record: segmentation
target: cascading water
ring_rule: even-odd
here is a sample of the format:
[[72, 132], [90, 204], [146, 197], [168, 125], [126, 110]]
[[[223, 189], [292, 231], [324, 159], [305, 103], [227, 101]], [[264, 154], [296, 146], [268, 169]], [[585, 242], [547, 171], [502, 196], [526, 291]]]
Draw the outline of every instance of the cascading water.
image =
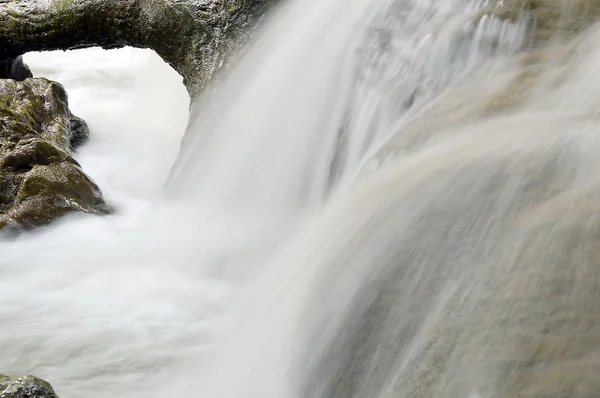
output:
[[[276, 19], [264, 30], [225, 83], [207, 100], [200, 100], [197, 112], [193, 117], [186, 143], [168, 185], [172, 191], [221, 204], [226, 200], [242, 207], [263, 206], [272, 214], [274, 209], [321, 204], [329, 186], [344, 172], [354, 170], [372, 144], [389, 134], [391, 125], [409, 108], [431, 100], [439, 92], [493, 54], [513, 51], [524, 45], [526, 25], [492, 20], [472, 21], [475, 10], [485, 5], [455, 0], [438, 4], [405, 1], [373, 0], [369, 1], [328, 1], [317, 4], [299, 1], [285, 3]], [[224, 207], [231, 212], [231, 203]], [[418, 28], [425, 23], [428, 29]]]
[[180, 195], [223, 207], [228, 212], [240, 210], [240, 217], [246, 217], [257, 211], [259, 219], [278, 214], [282, 216], [296, 213], [300, 208], [321, 203], [336, 135], [342, 116], [342, 104], [349, 86], [347, 48], [356, 39], [354, 31], [360, 28], [361, 19], [368, 10], [370, 2], [347, 2], [342, 8], [337, 1], [317, 2], [288, 2], [283, 5], [281, 12], [262, 33], [223, 86], [207, 101], [200, 101], [200, 108], [193, 117], [184, 148], [169, 182], [168, 188]]
[[[564, 396], [593, 398], [600, 389], [597, 373], [600, 320], [598, 239], [600, 235], [598, 114], [600, 82], [594, 77], [600, 57], [600, 31], [594, 26], [570, 40], [537, 42], [535, 30], [547, 25], [532, 19], [526, 6], [513, 17], [494, 17], [495, 3], [460, 0], [332, 0], [313, 2], [284, 1], [223, 81], [194, 105], [181, 151], [171, 170], [187, 118], [185, 94], [172, 71], [154, 57], [145, 72], [135, 69], [137, 53], [126, 50], [114, 54], [134, 59], [94, 69], [107, 53], [92, 49], [85, 55], [28, 55], [33, 71], [64, 82], [71, 96], [73, 110], [91, 122], [92, 139], [77, 156], [83, 167], [99, 184], [119, 212], [108, 217], [69, 216], [48, 227], [0, 243], [0, 372], [33, 373], [51, 381], [61, 396], [193, 395], [223, 398], [366, 398], [419, 397], [476, 398]], [[168, 175], [166, 196], [161, 191]]]

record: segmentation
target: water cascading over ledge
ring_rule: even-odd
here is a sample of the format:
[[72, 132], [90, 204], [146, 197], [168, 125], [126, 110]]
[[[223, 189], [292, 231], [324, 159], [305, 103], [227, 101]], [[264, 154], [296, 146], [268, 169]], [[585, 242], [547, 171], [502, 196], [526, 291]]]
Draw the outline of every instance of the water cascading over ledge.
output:
[[[184, 81], [193, 98], [200, 93], [225, 58], [236, 47], [234, 36], [243, 36], [243, 26], [250, 26], [248, 15], [254, 15], [261, 5], [274, 2], [241, 2], [231, 0], [223, 3], [207, 2], [174, 3], [168, 1], [149, 4], [133, 4], [126, 1], [111, 3], [110, 10], [93, 2], [69, 3], [56, 2], [44, 3], [11, 1], [3, 3], [0, 12], [5, 15], [3, 27], [2, 57], [19, 62], [18, 55], [26, 51], [77, 48], [95, 45], [111, 48], [127, 45], [152, 47], [184, 77]], [[401, 107], [412, 106], [414, 101], [426, 100], [417, 85], [408, 81], [404, 90], [391, 90], [404, 93], [405, 99], [382, 100], [367, 96], [369, 104], [348, 104], [344, 112], [348, 125], [341, 127], [335, 145], [339, 148], [334, 155], [325, 189], [330, 190], [345, 169], [351, 169], [361, 158], [365, 151], [387, 128], [388, 113], [394, 114]], [[536, 42], [548, 37], [548, 31], [560, 29], [571, 32], [578, 29], [577, 24], [559, 24], [558, 6], [553, 2], [537, 4], [480, 4], [482, 19], [491, 14], [509, 22], [518, 22], [518, 18], [530, 17], [532, 12], [536, 28], [533, 36]], [[351, 143], [345, 130], [359, 128], [365, 137], [357, 137]], [[81, 27], [90, 20], [102, 20], [106, 22], [92, 29]], [[123, 16], [115, 20], [102, 13], [108, 13], [112, 8]], [[580, 7], [575, 15], [579, 15], [584, 11], [593, 13], [594, 7]], [[86, 206], [62, 206], [67, 210], [85, 210]], [[384, 36], [395, 37], [388, 32], [378, 36], [382, 44], [387, 40]], [[53, 217], [36, 217], [41, 221], [29, 223], [35, 225]], [[467, 21], [473, 17], [465, 13], [467, 25], [477, 21]], [[168, 39], [162, 34], [164, 30], [172, 32]], [[396, 5], [399, 15], [407, 12]], [[55, 199], [54, 203], [68, 203], [63, 199]], [[381, 84], [386, 78], [373, 78]], [[13, 207], [12, 201], [7, 201], [6, 208]], [[482, 21], [481, 26], [497, 23]], [[452, 49], [448, 54], [461, 53]], [[42, 38], [35, 32], [45, 32]], [[391, 110], [386, 107], [397, 102]], [[398, 55], [403, 50], [393, 49]], [[448, 43], [452, 47], [461, 43]], [[362, 98], [362, 94], [349, 98]], [[33, 18], [37, 14], [45, 18]], [[585, 21], [578, 21], [580, 25], [585, 25]], [[467, 33], [463, 40], [473, 33]], [[401, 77], [396, 84], [407, 77]], [[491, 30], [483, 27], [483, 32]], [[191, 54], [188, 49], [196, 49]], [[415, 14], [414, 21], [420, 18]], [[422, 79], [427, 76], [415, 76]], [[311, 184], [309, 175], [307, 183]]]
[[0, 78], [6, 78], [0, 93], [5, 105], [2, 109], [3, 126], [0, 169], [0, 179], [3, 189], [0, 198], [0, 227], [27, 228], [45, 224], [65, 214], [75, 211], [102, 214], [110, 213], [110, 206], [105, 204], [100, 190], [92, 180], [84, 174], [73, 157], [72, 150], [84, 141], [87, 127], [84, 121], [72, 115], [68, 107], [67, 95], [60, 84], [33, 78], [27, 66], [23, 64], [21, 54], [31, 51], [64, 50], [96, 46], [115, 48], [126, 46], [149, 47], [155, 50], [182, 76], [191, 96], [197, 95], [244, 38], [263, 5], [262, 1], [155, 2], [151, 4], [126, 1], [69, 1], [23, 1], [13, 0], [0, 3]]
[[[273, 18], [243, 52], [238, 64], [215, 89], [196, 99], [180, 155], [167, 182], [167, 191], [170, 195], [214, 200], [221, 205], [227, 196], [229, 208], [247, 208], [255, 203], [270, 212], [277, 208], [282, 214], [319, 207], [347, 174], [349, 181], [369, 152], [386, 140], [396, 122], [417, 113], [447, 89], [469, 76], [492, 57], [510, 55], [527, 48], [531, 29], [528, 16], [512, 21], [495, 18], [480, 19], [484, 4], [456, 0], [451, 6], [417, 2], [375, 1], [343, 5], [331, 0], [318, 5], [295, 2], [284, 3], [278, 10], [290, 19], [310, 13], [294, 26], [283, 18]], [[336, 20], [325, 24], [323, 16], [336, 13]], [[257, 190], [262, 180], [272, 181], [267, 187]], [[282, 49], [273, 54], [273, 48]]]
[[[334, 49], [347, 73], [338, 75], [326, 56], [301, 59], [296, 67], [307, 72], [298, 84], [316, 83], [321, 68], [347, 83], [338, 112], [315, 116], [310, 102], [304, 113], [340, 129], [286, 129], [295, 119], [294, 108], [268, 79], [236, 106], [218, 110], [233, 119], [234, 129], [218, 135], [224, 143], [213, 157], [205, 157], [202, 132], [190, 125], [178, 180], [198, 206], [207, 205], [211, 213], [255, 214], [286, 224], [279, 208], [296, 216], [297, 207], [311, 207], [312, 219], [301, 218], [299, 233], [284, 234], [277, 244], [251, 251], [230, 242], [200, 257], [213, 229], [225, 228], [223, 235], [238, 237], [238, 224], [227, 230], [218, 216], [203, 230], [185, 228], [194, 222], [192, 208], [169, 208], [164, 218], [148, 216], [136, 231], [119, 224], [90, 244], [75, 223], [53, 231], [70, 231], [86, 245], [60, 246], [49, 233], [14, 243], [32, 253], [22, 254], [2, 242], [2, 291], [0, 312], [7, 325], [3, 352], [25, 347], [40, 356], [26, 362], [53, 373], [61, 388], [75, 396], [187, 395], [191, 393], [222, 398], [377, 397], [533, 397], [561, 395], [580, 398], [596, 398], [597, 258], [597, 108], [597, 31], [590, 25], [593, 8], [571, 8], [561, 3], [518, 4], [514, 9], [461, 2], [380, 3], [392, 7], [390, 26], [384, 26], [363, 65], [354, 54], [363, 33], [332, 8], [321, 4], [312, 15], [306, 1], [298, 12], [275, 16], [279, 28], [289, 28], [295, 40], [285, 41], [285, 29], [273, 41], [274, 55], [245, 63], [270, 70], [280, 38], [290, 56], [298, 50], [317, 55], [320, 44]], [[255, 271], [256, 285], [244, 306], [242, 327], [235, 328], [214, 363], [196, 358], [200, 294], [208, 286], [196, 284], [205, 259], [215, 255]], [[263, 127], [285, 105], [291, 109], [273, 130], [257, 129], [244, 136], [245, 119], [234, 119], [255, 98], [268, 99], [272, 112], [251, 114]], [[283, 151], [274, 159], [266, 155], [272, 142], [307, 142], [311, 144]], [[552, 35], [539, 35], [546, 10], [560, 16], [551, 27]], [[215, 190], [197, 189], [205, 180], [192, 169], [205, 164]], [[280, 81], [294, 88], [295, 68], [287, 68], [282, 58]], [[325, 147], [315, 165], [300, 155], [323, 149], [318, 143], [324, 137]], [[293, 104], [302, 105], [314, 98], [298, 91], [282, 91], [298, 95]], [[299, 186], [310, 186], [316, 200], [310, 201]], [[340, 43], [322, 34], [330, 24]], [[284, 177], [299, 170], [300, 178], [289, 183]], [[57, 370], [55, 357], [70, 367]], [[580, 21], [578, 29], [566, 29], [571, 21]], [[258, 192], [262, 183], [274, 196]], [[251, 235], [264, 232], [259, 228], [249, 228]]]
[[[353, 179], [325, 205], [325, 210], [273, 258], [267, 275], [249, 290], [265, 292], [239, 310], [244, 320], [215, 359], [217, 370], [202, 379], [203, 392], [228, 398], [245, 397], [510, 397], [570, 396], [594, 398], [600, 388], [597, 381], [596, 328], [598, 264], [595, 246], [598, 238], [598, 144], [597, 135], [598, 83], [594, 76], [598, 52], [597, 9], [595, 3], [548, 2], [532, 4], [471, 4], [472, 21], [505, 29], [521, 28], [528, 34], [514, 52], [498, 52], [443, 87], [421, 103], [411, 90], [397, 91], [396, 109], [380, 141], [361, 160], [363, 182], [358, 187]], [[422, 70], [435, 64], [435, 55], [421, 63], [410, 60], [403, 72], [413, 66], [425, 89], [437, 81]], [[502, 46], [498, 37], [491, 36], [486, 47], [465, 46], [476, 54]], [[429, 38], [445, 31], [419, 21]], [[449, 2], [427, 2], [427, 6], [441, 5], [454, 12]], [[244, 375], [239, 383], [225, 383], [231, 375]], [[419, 60], [415, 46], [406, 45], [407, 53]], [[452, 18], [441, 18], [440, 27], [449, 27]], [[389, 35], [403, 46], [406, 38]], [[441, 67], [433, 77], [446, 77]], [[428, 8], [424, 15], [436, 14]]]

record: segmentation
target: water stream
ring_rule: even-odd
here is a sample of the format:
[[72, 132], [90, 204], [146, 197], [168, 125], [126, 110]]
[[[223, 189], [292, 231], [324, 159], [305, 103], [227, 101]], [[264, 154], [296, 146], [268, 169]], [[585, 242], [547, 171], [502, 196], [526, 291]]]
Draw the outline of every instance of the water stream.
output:
[[66, 86], [74, 113], [88, 120], [93, 136], [76, 157], [118, 211], [109, 216], [70, 215], [49, 226], [0, 243], [0, 369], [4, 373], [33, 373], [50, 381], [63, 398], [192, 395], [223, 398], [381, 398], [404, 397], [473, 398], [565, 396], [592, 398], [600, 388], [597, 373], [600, 320], [600, 259], [597, 242], [600, 235], [599, 91], [600, 32], [595, 25], [569, 40], [533, 44], [531, 20], [526, 16], [508, 21], [481, 14], [490, 2], [465, 0], [289, 0], [278, 7], [235, 65], [216, 87], [192, 105], [188, 123], [188, 101], [180, 78], [152, 52], [131, 49], [26, 55], [34, 74], [56, 79]]

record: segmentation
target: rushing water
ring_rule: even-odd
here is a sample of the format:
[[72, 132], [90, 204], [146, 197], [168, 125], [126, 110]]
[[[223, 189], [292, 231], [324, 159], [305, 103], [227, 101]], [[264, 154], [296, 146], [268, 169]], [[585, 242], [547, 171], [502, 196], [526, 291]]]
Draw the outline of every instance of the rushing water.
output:
[[50, 380], [62, 397], [194, 395], [223, 398], [391, 398], [596, 397], [599, 390], [600, 311], [600, 219], [599, 94], [600, 30], [593, 26], [571, 40], [532, 43], [534, 25], [526, 14], [509, 22], [481, 14], [490, 2], [462, 0], [292, 0], [282, 3], [221, 83], [192, 105], [189, 125], [187, 97], [180, 78], [151, 52], [127, 49], [107, 52], [94, 49], [70, 53], [28, 54], [26, 58], [35, 74], [54, 78], [67, 86], [73, 111], [88, 120], [93, 136], [76, 157], [118, 211], [110, 216], [71, 215], [39, 230], [0, 243], [0, 370], [4, 373], [32, 373]]

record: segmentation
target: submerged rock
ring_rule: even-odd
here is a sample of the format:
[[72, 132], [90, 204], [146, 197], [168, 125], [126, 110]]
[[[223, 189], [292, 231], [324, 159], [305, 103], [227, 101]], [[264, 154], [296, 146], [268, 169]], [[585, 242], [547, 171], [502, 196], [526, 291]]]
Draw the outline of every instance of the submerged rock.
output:
[[8, 377], [0, 374], [0, 398], [58, 398], [51, 385], [47, 382], [31, 375], [19, 377]]
[[24, 227], [31, 227], [44, 224], [72, 211], [103, 214], [109, 211], [98, 186], [81, 170], [80, 165], [71, 157], [71, 150], [87, 139], [88, 132], [87, 125], [80, 119], [72, 115], [68, 107], [67, 95], [63, 87], [59, 84], [43, 78], [28, 78], [23, 81], [9, 80], [0, 80], [0, 228], [9, 225]]

